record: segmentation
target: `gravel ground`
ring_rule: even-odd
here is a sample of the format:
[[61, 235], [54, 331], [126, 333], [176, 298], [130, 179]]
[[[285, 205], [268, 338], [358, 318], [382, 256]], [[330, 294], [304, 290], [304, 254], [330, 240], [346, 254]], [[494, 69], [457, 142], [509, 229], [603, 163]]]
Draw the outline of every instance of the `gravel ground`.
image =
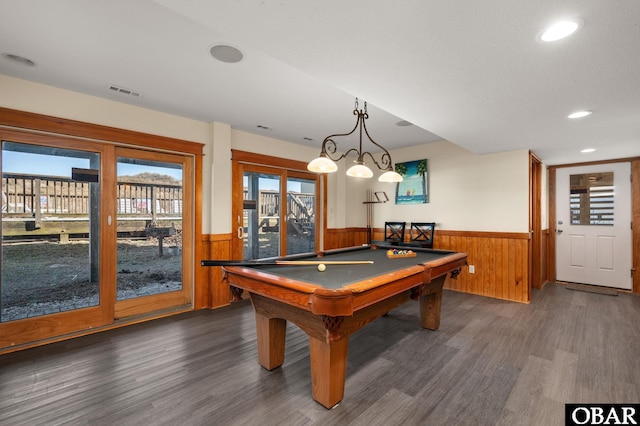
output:
[[[87, 241], [74, 241], [68, 244], [41, 241], [33, 243], [3, 243], [2, 248], [1, 322], [98, 305], [98, 283], [90, 283], [90, 274], [89, 245]], [[119, 300], [179, 289], [181, 285], [181, 259], [180, 250], [171, 247], [180, 245], [180, 241], [171, 241], [165, 237], [163, 257], [159, 257], [158, 243], [155, 238], [139, 240], [119, 240], [117, 259], [118, 283], [117, 296]]]
[[[2, 242], [2, 261], [0, 303], [0, 321], [5, 322], [99, 305], [99, 285], [90, 281], [90, 261], [88, 240], [73, 240], [67, 244], [43, 241], [33, 242]], [[158, 242], [156, 238], [142, 239], [118, 240], [117, 265], [117, 299], [122, 300], [181, 289], [181, 240], [179, 232], [176, 236], [164, 238], [163, 256], [159, 257]], [[277, 256], [277, 234], [266, 233], [261, 236], [261, 257]], [[304, 238], [291, 238], [288, 243], [296, 254], [312, 250], [313, 243]]]
[[[2, 309], [2, 322], [6, 322], [14, 320], [27, 318], [89, 307], [98, 305], [99, 301], [98, 293], [87, 297], [80, 297], [74, 296], [65, 300], [54, 300], [46, 302], [37, 302], [29, 304], [25, 306], [10, 306]], [[123, 300], [143, 296], [157, 294], [164, 292], [177, 290], [181, 289], [181, 282], [167, 282], [163, 283], [152, 283], [131, 289], [118, 291], [118, 300]]]

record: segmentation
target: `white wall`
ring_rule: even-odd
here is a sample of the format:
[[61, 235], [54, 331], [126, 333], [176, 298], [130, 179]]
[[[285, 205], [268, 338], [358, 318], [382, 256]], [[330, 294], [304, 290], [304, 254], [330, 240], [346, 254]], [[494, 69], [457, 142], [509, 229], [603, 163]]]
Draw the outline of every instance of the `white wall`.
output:
[[[212, 220], [211, 207], [214, 203], [212, 195], [214, 154], [213, 141], [216, 131], [216, 123], [208, 123], [159, 112], [123, 103], [70, 91], [10, 77], [0, 74], [0, 106], [7, 108], [74, 120], [201, 143], [205, 144], [203, 166], [203, 233], [213, 233], [212, 223], [229, 224], [230, 208], [226, 209], [218, 203], [217, 216], [223, 210], [226, 216], [218, 218], [220, 222]], [[219, 182], [225, 179], [223, 174], [230, 170], [230, 165], [227, 169], [216, 168], [217, 187], [229, 186]], [[225, 141], [224, 132], [217, 131], [224, 137], [217, 137], [224, 147], [230, 145]], [[223, 155], [218, 148], [216, 152], [219, 160], [223, 165]], [[230, 197], [223, 193], [221, 197], [230, 204]], [[226, 226], [228, 233], [230, 228]]]
[[[504, 232], [528, 232], [528, 195], [529, 183], [528, 168], [529, 162], [528, 151], [523, 150], [486, 155], [477, 155], [463, 149], [447, 141], [443, 141], [404, 149], [391, 151], [394, 163], [428, 159], [429, 204], [395, 205], [395, 184], [388, 184], [372, 181], [371, 185], [372, 191], [385, 191], [390, 199], [388, 203], [374, 205], [374, 228], [384, 228], [384, 221], [435, 221], [439, 229], [454, 230]], [[353, 204], [349, 208], [354, 210], [358, 207]], [[354, 197], [349, 201], [357, 202]]]
[[338, 162], [338, 171], [328, 175], [328, 183], [327, 228], [363, 227], [366, 226], [366, 209], [362, 202], [366, 200], [366, 192], [371, 184], [371, 179], [359, 179], [346, 176], [346, 171], [348, 167], [352, 165], [353, 157], [349, 157], [349, 160], [342, 160]]
[[320, 152], [320, 147], [314, 148], [303, 146], [260, 135], [250, 133], [238, 130], [232, 129], [231, 134], [232, 143], [230, 148], [277, 157], [301, 161], [308, 162], [317, 157]]
[[230, 185], [232, 172], [231, 161], [231, 126], [226, 124], [216, 122], [211, 125], [212, 137], [212, 143], [205, 146], [205, 155], [203, 159], [203, 182], [210, 182], [210, 191], [203, 190], [203, 211], [202, 220], [203, 234], [222, 234], [231, 232], [232, 227], [231, 218], [232, 190]]
[[[319, 155], [320, 148], [312, 148], [295, 144], [264, 136], [250, 133], [234, 129], [231, 129], [230, 148], [238, 150], [250, 152], [299, 161], [309, 162]], [[229, 171], [229, 177], [227, 181], [227, 190], [230, 198], [231, 194], [231, 174]], [[231, 201], [229, 197], [229, 203], [227, 207], [227, 216], [230, 216], [231, 210]], [[219, 192], [217, 188], [216, 195], [218, 199]], [[234, 223], [233, 230], [237, 226]], [[232, 219], [229, 218], [231, 224]]]
[[[453, 230], [528, 232], [528, 152], [519, 151], [479, 156], [444, 141], [390, 152], [395, 163], [428, 158], [430, 204], [395, 206], [395, 184], [380, 183], [375, 180], [360, 180], [346, 177], [344, 161], [339, 164], [340, 170], [328, 177], [328, 201], [327, 223], [330, 228], [364, 227], [366, 223], [365, 197], [367, 189], [386, 192], [390, 199], [388, 203], [374, 205], [374, 226], [382, 228], [385, 220], [436, 221], [439, 228]], [[311, 148], [237, 130], [224, 123], [207, 123], [158, 112], [126, 104], [0, 75], [0, 106], [20, 110], [197, 142], [205, 144], [203, 166], [203, 233], [231, 233], [231, 179], [230, 148], [301, 161], [309, 161], [318, 155], [320, 148]]]
[[208, 143], [210, 136], [208, 123], [159, 112], [127, 104], [44, 85], [10, 77], [0, 74], [0, 106], [13, 109], [107, 126], [175, 138], [202, 143]]

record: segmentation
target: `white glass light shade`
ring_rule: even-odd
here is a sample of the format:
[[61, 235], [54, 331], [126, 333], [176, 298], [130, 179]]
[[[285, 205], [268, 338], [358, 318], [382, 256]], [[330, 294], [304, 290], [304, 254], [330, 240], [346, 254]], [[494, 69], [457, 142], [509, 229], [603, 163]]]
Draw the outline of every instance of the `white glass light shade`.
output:
[[338, 170], [337, 164], [326, 156], [320, 156], [309, 163], [307, 167], [308, 170], [317, 173], [330, 173], [334, 172]]
[[371, 178], [373, 175], [373, 173], [366, 165], [362, 164], [355, 164], [355, 165], [349, 168], [346, 173], [349, 176], [354, 177], [367, 178]]
[[403, 177], [395, 171], [390, 170], [383, 173], [383, 174], [379, 176], [378, 181], [383, 182], [399, 182], [403, 181]]

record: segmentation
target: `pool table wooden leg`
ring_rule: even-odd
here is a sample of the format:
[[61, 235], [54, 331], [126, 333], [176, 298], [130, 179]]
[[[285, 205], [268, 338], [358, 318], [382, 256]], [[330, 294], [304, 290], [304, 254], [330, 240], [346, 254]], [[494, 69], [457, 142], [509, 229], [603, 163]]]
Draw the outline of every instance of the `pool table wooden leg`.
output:
[[325, 338], [321, 340], [310, 336], [310, 353], [311, 369], [312, 389], [313, 399], [327, 408], [331, 408], [343, 399], [346, 375], [348, 344], [348, 337], [344, 337], [338, 340], [327, 342]]
[[440, 324], [442, 293], [442, 286], [439, 286], [429, 293], [421, 296], [420, 297], [421, 327], [432, 330], [437, 330]]
[[269, 371], [282, 365], [284, 361], [286, 333], [286, 327], [287, 321], [280, 318], [269, 318], [256, 313], [256, 323], [257, 341], [259, 362], [261, 366]]

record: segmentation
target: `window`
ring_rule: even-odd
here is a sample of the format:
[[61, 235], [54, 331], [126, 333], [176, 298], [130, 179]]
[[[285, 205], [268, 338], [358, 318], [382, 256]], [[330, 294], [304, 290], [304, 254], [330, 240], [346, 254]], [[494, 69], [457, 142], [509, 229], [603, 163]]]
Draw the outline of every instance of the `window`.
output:
[[235, 193], [232, 214], [236, 231], [232, 240], [232, 249], [233, 257], [251, 260], [293, 254], [315, 252], [318, 248], [319, 229], [323, 229], [319, 220], [320, 176], [306, 171], [306, 163], [233, 150], [233, 192]]
[[[152, 319], [154, 312], [169, 309], [191, 310], [192, 303], [205, 304], [203, 292], [193, 292], [196, 231], [194, 212], [201, 208], [199, 200], [202, 144], [63, 120], [17, 111], [3, 110], [0, 119], [2, 205], [0, 273], [0, 349], [36, 342], [111, 325], [118, 319], [143, 315]], [[146, 292], [121, 296], [124, 278]], [[122, 246], [129, 243], [136, 248], [130, 257], [131, 265], [123, 263]], [[165, 182], [161, 176], [177, 174], [177, 182]], [[73, 136], [58, 134], [60, 124]], [[20, 129], [25, 123], [43, 132]], [[150, 256], [141, 263], [139, 256], [148, 252]], [[134, 170], [124, 170], [124, 166], [134, 166]], [[146, 284], [158, 284], [152, 289]]]
[[570, 216], [572, 225], [600, 225], [613, 226], [614, 222], [614, 196], [615, 194], [613, 178], [613, 172], [603, 172], [601, 173], [590, 173], [586, 174], [570, 175]]

